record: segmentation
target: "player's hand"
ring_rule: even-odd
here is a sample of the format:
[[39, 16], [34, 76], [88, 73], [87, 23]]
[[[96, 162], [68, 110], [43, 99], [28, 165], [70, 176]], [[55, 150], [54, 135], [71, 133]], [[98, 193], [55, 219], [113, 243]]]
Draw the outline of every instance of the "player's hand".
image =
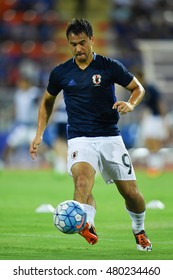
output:
[[38, 137], [40, 138], [35, 137], [30, 146], [30, 154], [32, 159], [34, 160], [37, 156], [37, 154], [38, 148], [42, 140], [42, 138]]
[[133, 111], [134, 107], [131, 103], [123, 101], [119, 101], [115, 102], [112, 108], [113, 109], [117, 109], [118, 112], [122, 115], [127, 113]]

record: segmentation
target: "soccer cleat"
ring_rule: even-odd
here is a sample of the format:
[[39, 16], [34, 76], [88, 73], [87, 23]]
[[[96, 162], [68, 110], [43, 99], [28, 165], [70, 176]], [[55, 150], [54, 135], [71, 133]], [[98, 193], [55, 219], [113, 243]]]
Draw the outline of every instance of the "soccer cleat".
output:
[[96, 233], [96, 231], [94, 227], [95, 226], [89, 226], [89, 222], [88, 224], [87, 222], [83, 230], [82, 230], [78, 233], [85, 238], [89, 244], [93, 245], [97, 243], [98, 239], [98, 237]]
[[146, 234], [144, 230], [140, 231], [138, 234], [134, 234], [136, 240], [137, 250], [144, 251], [151, 251], [152, 249], [152, 245]]

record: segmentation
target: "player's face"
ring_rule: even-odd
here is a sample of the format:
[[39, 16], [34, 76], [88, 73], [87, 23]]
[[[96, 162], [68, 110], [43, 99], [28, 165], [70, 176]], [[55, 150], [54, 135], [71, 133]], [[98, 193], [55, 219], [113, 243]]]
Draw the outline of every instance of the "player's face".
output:
[[87, 35], [83, 33], [76, 35], [72, 33], [70, 33], [68, 39], [69, 44], [71, 51], [74, 56], [77, 63], [89, 63], [93, 56], [92, 55], [92, 48], [94, 39], [92, 36], [91, 38], [87, 37]]

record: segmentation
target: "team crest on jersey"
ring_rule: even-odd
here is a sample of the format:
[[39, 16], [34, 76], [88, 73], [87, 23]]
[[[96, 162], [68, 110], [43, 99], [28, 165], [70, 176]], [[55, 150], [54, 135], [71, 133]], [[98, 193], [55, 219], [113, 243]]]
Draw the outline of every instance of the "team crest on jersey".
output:
[[72, 160], [73, 159], [76, 159], [78, 155], [78, 151], [74, 151], [71, 155]]
[[97, 74], [96, 74], [94, 75], [93, 75], [92, 79], [94, 84], [97, 86], [99, 86], [101, 82], [101, 75]]

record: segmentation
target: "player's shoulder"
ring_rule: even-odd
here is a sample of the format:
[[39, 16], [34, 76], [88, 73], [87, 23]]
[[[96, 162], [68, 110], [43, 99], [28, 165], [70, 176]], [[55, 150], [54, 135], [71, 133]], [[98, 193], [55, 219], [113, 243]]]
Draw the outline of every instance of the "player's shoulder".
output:
[[106, 65], [111, 66], [109, 65], [114, 65], [118, 67], [123, 65], [122, 64], [119, 60], [106, 56], [100, 55], [97, 54], [97, 62], [104, 63]]
[[52, 71], [52, 72], [59, 73], [63, 73], [63, 72], [68, 70], [69, 68], [70, 70], [73, 64], [73, 59], [72, 58], [68, 60], [63, 63], [60, 64], [55, 66]]

